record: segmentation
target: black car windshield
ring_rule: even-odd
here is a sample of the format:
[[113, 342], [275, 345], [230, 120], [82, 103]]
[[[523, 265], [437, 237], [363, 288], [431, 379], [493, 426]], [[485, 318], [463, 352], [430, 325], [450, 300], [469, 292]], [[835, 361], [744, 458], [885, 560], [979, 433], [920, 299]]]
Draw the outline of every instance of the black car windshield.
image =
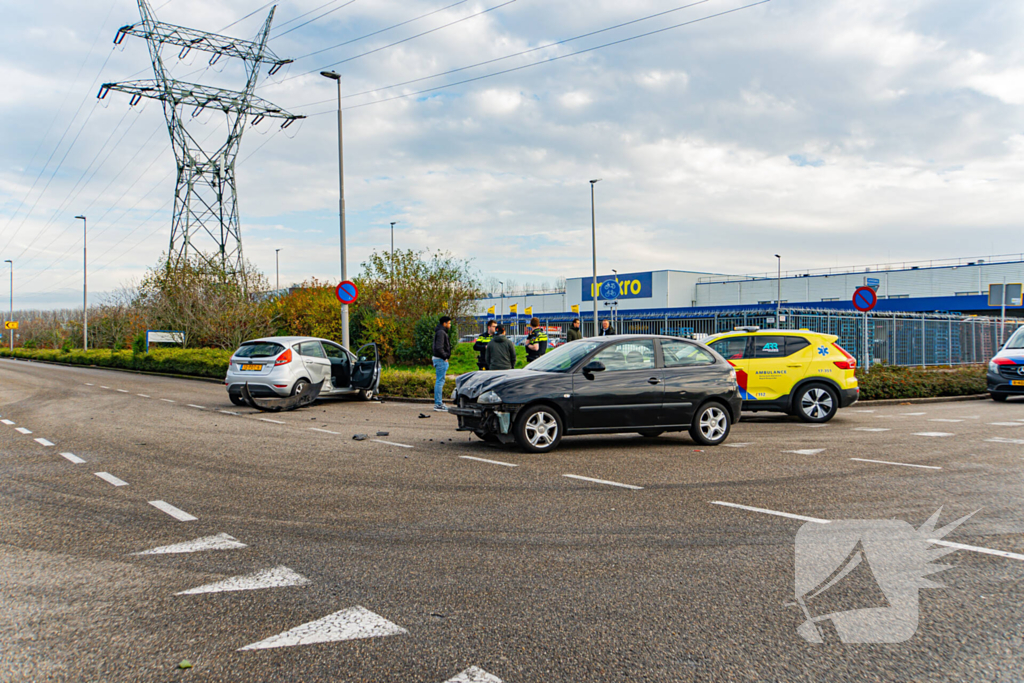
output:
[[1024, 349], [1024, 326], [1016, 331], [1006, 344], [1004, 348], [1007, 349]]
[[271, 342], [249, 342], [243, 344], [233, 355], [240, 358], [252, 358], [275, 357], [284, 350], [283, 346], [279, 344]]
[[603, 342], [587, 340], [578, 340], [561, 345], [524, 367], [526, 369], [547, 372], [567, 372], [584, 357], [596, 349]]

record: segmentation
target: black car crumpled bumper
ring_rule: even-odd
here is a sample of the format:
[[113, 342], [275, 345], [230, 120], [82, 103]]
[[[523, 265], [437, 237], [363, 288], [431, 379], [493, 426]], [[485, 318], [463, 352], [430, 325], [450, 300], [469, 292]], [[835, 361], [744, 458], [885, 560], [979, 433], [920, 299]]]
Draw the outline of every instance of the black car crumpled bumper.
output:
[[479, 434], [489, 433], [497, 435], [507, 435], [511, 432], [518, 406], [509, 406], [500, 404], [490, 405], [483, 405], [469, 402], [465, 399], [461, 399], [458, 406], [449, 408], [448, 413], [458, 417], [458, 431], [473, 431]]

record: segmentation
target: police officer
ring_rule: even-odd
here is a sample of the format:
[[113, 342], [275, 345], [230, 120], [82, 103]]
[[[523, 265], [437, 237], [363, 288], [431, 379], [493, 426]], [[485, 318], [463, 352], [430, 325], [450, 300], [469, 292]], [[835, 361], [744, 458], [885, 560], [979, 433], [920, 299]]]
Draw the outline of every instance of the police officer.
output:
[[486, 369], [486, 355], [487, 345], [491, 342], [496, 330], [497, 323], [493, 320], [488, 320], [486, 327], [486, 331], [475, 340], [473, 348], [478, 354], [478, 367], [481, 371]]
[[532, 362], [546, 353], [548, 341], [547, 331], [541, 326], [539, 318], [533, 317], [530, 322], [531, 329], [526, 340], [527, 359], [527, 363]]

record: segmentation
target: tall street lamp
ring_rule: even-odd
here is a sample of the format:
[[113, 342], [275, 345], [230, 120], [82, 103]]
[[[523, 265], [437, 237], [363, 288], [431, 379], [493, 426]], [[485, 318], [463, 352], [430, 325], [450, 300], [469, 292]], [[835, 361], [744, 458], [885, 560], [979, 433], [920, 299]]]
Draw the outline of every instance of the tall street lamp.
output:
[[778, 254], [774, 254], [778, 261], [777, 287], [776, 318], [776, 329], [782, 329], [780, 316], [781, 296], [781, 256]]
[[391, 260], [392, 280], [392, 287], [394, 290], [395, 284], [395, 272], [394, 249], [394, 227], [398, 221], [390, 221], [391, 235], [391, 252], [390, 256]]
[[275, 258], [276, 280], [276, 290], [280, 291], [279, 266], [279, 253], [282, 249], [278, 247], [275, 251]]
[[88, 313], [87, 309], [88, 305], [87, 292], [87, 246], [86, 242], [87, 230], [87, 218], [83, 215], [79, 215], [74, 218], [83, 220], [83, 350], [88, 351]]
[[[332, 71], [320, 71], [321, 75], [335, 81], [337, 85], [338, 107], [339, 177], [340, 201], [340, 243], [341, 277], [342, 281], [347, 281], [346, 246], [346, 227], [343, 156], [343, 125], [341, 79], [340, 75]], [[341, 307], [342, 329], [342, 344], [345, 348], [349, 348], [349, 314], [348, 305], [342, 303]]]
[[[13, 260], [8, 259], [3, 262], [10, 264], [10, 316], [9, 320], [13, 321]], [[14, 330], [10, 329], [10, 347], [13, 352], [14, 346]]]
[[596, 183], [601, 181], [601, 179], [589, 180], [591, 188], [592, 220], [592, 241], [593, 273], [592, 291], [593, 305], [594, 336], [598, 336], [598, 310], [597, 301], [598, 297], [597, 280], [596, 255], [596, 225], [594, 195], [594, 187]]
[[502, 281], [498, 281], [501, 286], [501, 301], [499, 313], [499, 319], [503, 325], [504, 319], [504, 284]]

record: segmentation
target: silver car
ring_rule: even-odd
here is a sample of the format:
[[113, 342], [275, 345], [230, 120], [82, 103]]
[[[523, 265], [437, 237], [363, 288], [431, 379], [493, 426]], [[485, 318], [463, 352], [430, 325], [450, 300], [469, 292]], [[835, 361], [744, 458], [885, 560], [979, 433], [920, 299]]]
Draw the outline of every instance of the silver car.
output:
[[301, 392], [306, 386], [324, 381], [320, 396], [358, 395], [365, 400], [371, 400], [376, 394], [379, 386], [381, 370], [376, 344], [363, 345], [356, 354], [330, 340], [311, 337], [268, 337], [245, 342], [232, 354], [225, 381], [230, 400], [236, 405], [245, 405], [241, 393], [242, 386], [248, 384], [250, 395], [255, 398], [285, 398]]

